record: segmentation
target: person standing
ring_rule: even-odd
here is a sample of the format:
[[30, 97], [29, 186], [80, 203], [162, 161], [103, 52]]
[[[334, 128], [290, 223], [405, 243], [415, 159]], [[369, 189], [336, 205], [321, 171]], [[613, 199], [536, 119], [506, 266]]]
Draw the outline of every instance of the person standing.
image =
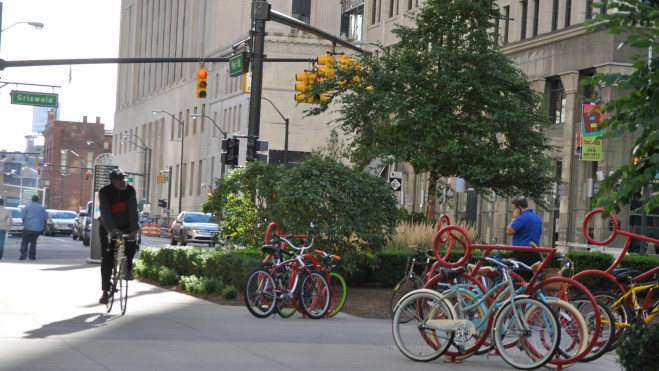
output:
[[114, 239], [120, 238], [124, 233], [129, 235], [125, 245], [128, 272], [126, 278], [131, 281], [134, 277], [132, 270], [133, 259], [138, 247], [136, 238], [140, 229], [136, 193], [134, 188], [125, 182], [125, 173], [119, 168], [111, 170], [109, 174], [110, 184], [101, 188], [99, 192], [100, 225], [99, 232], [102, 254], [101, 265], [102, 297], [98, 300], [102, 305], [107, 303], [111, 286], [110, 281], [114, 260], [114, 244], [108, 239], [108, 235]]
[[4, 199], [0, 199], [0, 260], [3, 256], [5, 240], [7, 231], [10, 230], [13, 224], [13, 218], [9, 210], [4, 207]]
[[29, 260], [36, 260], [36, 243], [39, 236], [43, 232], [48, 216], [46, 209], [39, 203], [39, 197], [33, 194], [31, 203], [22, 209], [22, 218], [24, 226], [20, 251], [20, 256], [19, 260], [25, 260], [28, 255], [28, 243], [29, 245]]
[[[512, 254], [515, 259], [524, 263], [530, 266], [534, 263], [542, 260], [541, 254], [533, 250], [533, 246], [539, 246], [539, 241], [542, 231], [542, 222], [539, 216], [530, 207], [529, 209], [527, 199], [519, 198], [512, 201], [513, 211], [513, 221], [506, 227], [506, 235], [512, 235], [512, 246], [524, 246], [529, 247], [529, 251], [516, 251]], [[534, 272], [526, 270], [518, 270], [517, 273], [527, 281], [532, 278]]]

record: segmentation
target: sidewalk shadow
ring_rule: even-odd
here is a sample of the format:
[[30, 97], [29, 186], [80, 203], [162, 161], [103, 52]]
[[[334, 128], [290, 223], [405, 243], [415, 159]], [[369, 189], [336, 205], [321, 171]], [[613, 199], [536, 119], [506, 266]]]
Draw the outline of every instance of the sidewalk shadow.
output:
[[103, 326], [109, 322], [120, 317], [96, 313], [90, 313], [81, 315], [68, 319], [45, 324], [40, 328], [25, 332], [25, 338], [45, 338], [52, 336], [68, 334], [86, 330]]

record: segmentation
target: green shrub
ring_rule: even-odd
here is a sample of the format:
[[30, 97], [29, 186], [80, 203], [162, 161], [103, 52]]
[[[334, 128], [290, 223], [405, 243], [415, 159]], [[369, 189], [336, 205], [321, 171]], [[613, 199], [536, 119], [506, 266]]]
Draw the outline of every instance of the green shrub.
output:
[[[605, 270], [609, 268], [615, 259], [613, 256], [607, 253], [595, 252], [587, 252], [582, 251], [578, 252], [572, 252], [568, 253], [568, 257], [575, 263], [575, 274], [585, 270], [595, 269], [598, 270]], [[596, 289], [604, 290], [609, 289], [613, 289], [612, 283], [608, 279], [589, 275], [578, 280], [591, 290]]]
[[206, 276], [221, 279], [225, 284], [229, 284], [241, 287], [247, 275], [251, 270], [263, 261], [264, 255], [260, 250], [254, 249], [247, 249], [243, 250], [238, 250], [230, 252], [224, 252], [218, 251], [207, 255], [205, 272]]
[[238, 291], [235, 286], [231, 285], [228, 285], [223, 288], [221, 293], [222, 297], [228, 300], [235, 299], [237, 296]]
[[153, 265], [157, 263], [157, 258], [160, 248], [148, 247], [141, 247], [139, 250], [139, 259], [143, 261], [147, 267]]
[[415, 254], [413, 250], [405, 249], [407, 250], [384, 250], [374, 253], [378, 263], [374, 270], [373, 269], [374, 276], [380, 286], [389, 288], [394, 286], [406, 273], [408, 259]]
[[621, 262], [621, 266], [627, 268], [637, 270], [641, 272], [646, 272], [658, 266], [659, 264], [659, 257], [655, 256], [630, 255], [626, 255]]
[[367, 285], [371, 285], [375, 283], [373, 271], [376, 269], [378, 262], [377, 258], [372, 253], [350, 252], [342, 256], [341, 269], [345, 274], [344, 276], [349, 286], [357, 287]]
[[177, 273], [172, 269], [168, 267], [164, 266], [162, 266], [159, 270], [157, 277], [158, 281], [163, 285], [170, 285], [177, 284], [179, 279], [179, 277]]
[[653, 351], [659, 343], [659, 326], [655, 325], [648, 328], [636, 325], [626, 330], [630, 332], [617, 349], [618, 357], [617, 362], [627, 371], [644, 371], [654, 369], [659, 363], [659, 352]]
[[208, 294], [214, 294], [218, 295], [221, 294], [225, 286], [222, 280], [218, 278], [214, 277], [205, 277], [204, 292]]

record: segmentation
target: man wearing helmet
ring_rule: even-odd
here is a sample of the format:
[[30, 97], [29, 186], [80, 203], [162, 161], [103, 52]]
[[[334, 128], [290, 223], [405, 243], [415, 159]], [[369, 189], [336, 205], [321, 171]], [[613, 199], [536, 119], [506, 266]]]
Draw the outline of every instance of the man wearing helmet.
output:
[[99, 230], [102, 254], [101, 268], [102, 286], [103, 293], [98, 303], [107, 304], [111, 286], [110, 281], [114, 260], [114, 243], [109, 243], [108, 234], [113, 239], [121, 238], [121, 234], [129, 234], [125, 247], [128, 270], [127, 277], [128, 281], [133, 279], [132, 265], [134, 256], [138, 248], [136, 238], [140, 229], [136, 193], [134, 188], [125, 182], [125, 174], [121, 169], [115, 168], [109, 174], [110, 184], [101, 188], [99, 192], [100, 223]]

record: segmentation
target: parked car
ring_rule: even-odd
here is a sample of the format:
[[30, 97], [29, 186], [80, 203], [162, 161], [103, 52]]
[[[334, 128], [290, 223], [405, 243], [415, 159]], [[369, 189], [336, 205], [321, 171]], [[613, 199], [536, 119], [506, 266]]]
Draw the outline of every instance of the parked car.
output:
[[20, 208], [16, 207], [5, 207], [11, 213], [12, 217], [12, 226], [8, 233], [10, 237], [17, 236], [22, 236], [23, 228], [22, 213]]
[[51, 236], [58, 234], [71, 234], [73, 231], [73, 223], [77, 216], [77, 212], [62, 210], [55, 210], [48, 213], [49, 217], [46, 222], [46, 226], [44, 231], [44, 235]]
[[172, 235], [171, 240], [172, 245], [179, 243], [182, 247], [189, 243], [205, 243], [213, 247], [213, 237], [219, 232], [219, 226], [212, 214], [197, 212], [184, 212], [180, 213], [174, 221], [171, 230]]
[[88, 215], [86, 211], [82, 211], [80, 212], [79, 212], [76, 218], [73, 223], [72, 238], [74, 240], [79, 240], [77, 239], [83, 240], [84, 230], [86, 222]]

